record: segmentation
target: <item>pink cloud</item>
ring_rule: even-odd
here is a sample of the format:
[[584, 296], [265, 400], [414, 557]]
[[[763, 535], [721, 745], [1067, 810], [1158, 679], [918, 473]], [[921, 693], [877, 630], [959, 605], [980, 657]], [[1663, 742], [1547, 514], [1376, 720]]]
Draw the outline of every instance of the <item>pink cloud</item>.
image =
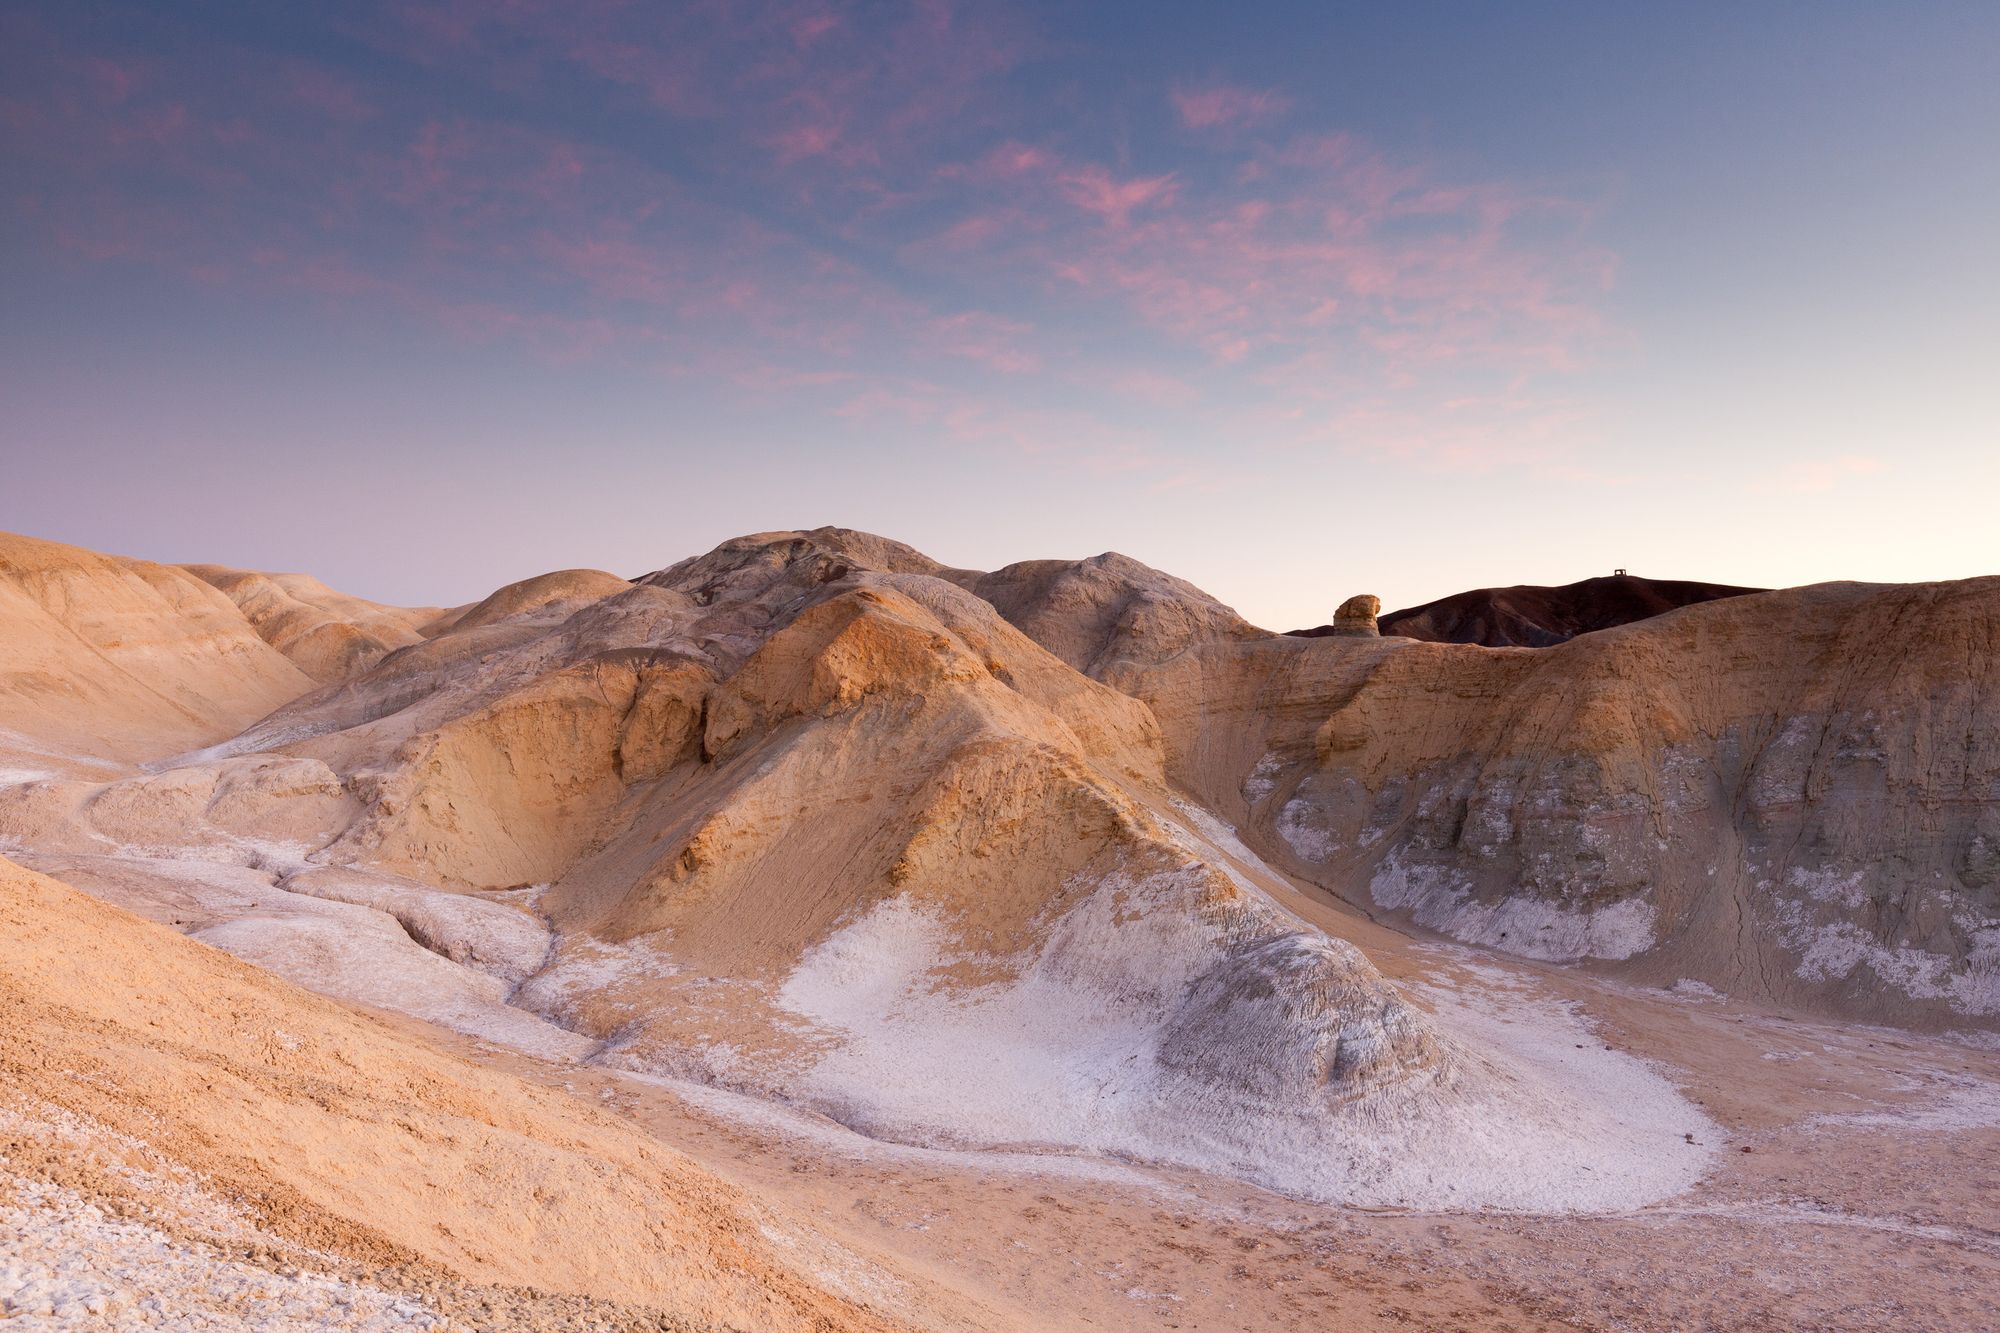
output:
[[996, 213], [977, 215], [958, 220], [932, 239], [932, 247], [940, 250], [964, 252], [979, 249], [994, 241], [1006, 231], [1014, 220], [1009, 215]]
[[[943, 0], [876, 8], [808, 0], [746, 6], [720, 1], [675, 5], [634, 5], [617, 0], [481, 5], [474, 0], [443, 0], [370, 27], [368, 38], [400, 54], [472, 65], [483, 61], [492, 77], [518, 87], [553, 77], [560, 65], [640, 94], [660, 110], [737, 127], [742, 142], [761, 146], [765, 165], [783, 169], [814, 161], [851, 169], [907, 159], [942, 133], [1033, 48], [1024, 28], [1003, 5], [957, 5]], [[523, 70], [508, 65], [523, 50], [536, 52], [537, 68]], [[727, 164], [739, 172], [754, 164], [739, 158]]]
[[1028, 324], [988, 314], [972, 312], [947, 316], [931, 321], [930, 331], [936, 347], [947, 354], [975, 361], [1003, 374], [1015, 375], [1038, 370], [1043, 366], [1043, 358], [1033, 347], [1037, 331]]
[[166, 103], [134, 108], [118, 120], [111, 132], [111, 143], [120, 146], [148, 145], [162, 146], [186, 139], [194, 129], [194, 118], [186, 106], [178, 103]]
[[1102, 381], [1106, 387], [1123, 396], [1157, 407], [1186, 407], [1199, 399], [1199, 392], [1184, 379], [1147, 368], [1140, 367], [1120, 370], [1110, 370], [1103, 375]]
[[809, 47], [840, 26], [842, 19], [828, 11], [800, 16], [791, 25], [791, 34], [794, 42], [801, 48]]
[[1421, 366], [1474, 365], [1571, 370], [1585, 361], [1583, 346], [1604, 330], [1591, 298], [1602, 288], [1608, 265], [1589, 247], [1517, 243], [1509, 230], [1519, 219], [1567, 221], [1573, 209], [1505, 186], [1437, 182], [1416, 164], [1389, 162], [1348, 135], [1310, 137], [1254, 154], [1251, 185], [1187, 187], [1178, 176], [1120, 178], [1100, 166], [1050, 164], [1043, 172], [1069, 201], [1111, 224], [1102, 235], [1076, 230], [1035, 239], [1016, 232], [1008, 262], [1042, 265], [1065, 285], [1125, 301], [1151, 327], [1204, 349], [1218, 364], [1239, 364], [1265, 353], [1295, 354], [1336, 343], [1350, 362], [1366, 351], [1388, 373], [1413, 383]]
[[360, 122], [379, 113], [353, 82], [324, 68], [301, 61], [288, 62], [284, 77], [291, 96], [301, 104], [335, 121]]
[[1295, 450], [1329, 450], [1345, 455], [1387, 457], [1428, 472], [1485, 474], [1511, 467], [1549, 472], [1572, 469], [1570, 459], [1579, 444], [1591, 441], [1590, 413], [1586, 404], [1561, 398], [1499, 396], [1487, 399], [1458, 401], [1450, 410], [1438, 411], [1429, 403], [1413, 402], [1378, 387], [1351, 389], [1319, 411], [1292, 407], [1267, 412], [1261, 426], [1275, 446]]
[[948, 162], [938, 168], [936, 174], [941, 179], [954, 181], [987, 182], [1000, 181], [1042, 171], [1053, 163], [1053, 156], [1045, 150], [1016, 141], [1008, 141], [995, 146], [970, 163]]
[[[1589, 210], [1509, 181], [1463, 180], [1345, 133], [1136, 135], [1166, 157], [1111, 150], [1085, 124], [1058, 134], [1006, 77], [1036, 45], [996, 7], [920, 4], [877, 11], [836, 3], [636, 5], [608, 0], [450, 0], [376, 23], [369, 40], [505, 90], [528, 113], [494, 117], [475, 100], [401, 90], [315, 65], [249, 71], [219, 59], [182, 66], [70, 51], [55, 90], [9, 118], [39, 165], [34, 219], [71, 263], [119, 259], [347, 308], [380, 308], [473, 341], [513, 340], [558, 358], [618, 359], [757, 393], [840, 394], [849, 414], [890, 414], [947, 438], [1032, 448], [1035, 431], [1093, 439], [1102, 467], [1137, 459], [1166, 476], [1186, 469], [1113, 424], [1158, 408], [1223, 438], [1259, 438], [1420, 458], [1508, 457], [1546, 463], [1583, 426], [1559, 379], [1589, 367], [1615, 339], [1600, 309], [1616, 263], [1588, 238]], [[1165, 129], [1267, 127], [1292, 110], [1278, 92], [1202, 84], [1140, 99]], [[577, 80], [632, 132], [564, 134], [562, 114], [535, 98]], [[1095, 405], [1058, 413], [1028, 406], [1036, 398]]]
[[250, 256], [251, 264], [284, 286], [326, 297], [348, 300], [398, 295], [397, 285], [383, 276], [369, 271], [338, 255], [297, 255], [275, 247], [263, 247]]
[[52, 229], [52, 238], [59, 251], [93, 262], [155, 258], [135, 228], [117, 219], [98, 216], [86, 227], [78, 227], [66, 222], [56, 222]]
[[140, 81], [137, 72], [130, 66], [100, 57], [91, 57], [82, 62], [85, 75], [101, 90], [107, 101], [115, 103], [125, 101]]
[[1118, 179], [1101, 167], [1090, 165], [1071, 170], [1057, 178], [1065, 194], [1076, 206], [1096, 215], [1113, 228], [1122, 229], [1129, 225], [1134, 210], [1171, 202], [1177, 188], [1173, 175]]
[[1261, 124], [1281, 117], [1289, 111], [1292, 105], [1289, 99], [1273, 91], [1249, 89], [1230, 85], [1210, 85], [1198, 88], [1175, 88], [1170, 97], [1182, 123], [1187, 128], [1204, 129], [1228, 126]]
[[841, 131], [837, 126], [822, 123], [796, 125], [780, 131], [773, 136], [770, 142], [780, 164], [789, 164], [805, 158], [829, 155], [841, 145]]
[[675, 255], [663, 246], [641, 244], [627, 232], [584, 236], [551, 233], [543, 235], [535, 245], [540, 254], [551, 266], [577, 280], [593, 297], [611, 301], [635, 301], [664, 306], [687, 299], [700, 260]]
[[823, 389], [852, 384], [858, 378], [854, 372], [822, 369], [809, 370], [763, 363], [753, 363], [733, 367], [728, 373], [732, 382], [744, 389], [762, 393], [786, 392]]

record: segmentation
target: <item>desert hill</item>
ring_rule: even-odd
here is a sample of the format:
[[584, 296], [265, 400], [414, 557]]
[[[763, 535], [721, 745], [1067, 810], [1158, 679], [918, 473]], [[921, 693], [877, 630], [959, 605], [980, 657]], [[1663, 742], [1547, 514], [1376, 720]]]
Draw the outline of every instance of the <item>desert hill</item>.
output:
[[444, 614], [434, 609], [391, 608], [335, 592], [306, 575], [256, 573], [209, 565], [173, 566], [111, 556], [23, 536], [0, 534], [0, 768], [63, 773], [96, 762], [152, 758], [226, 737], [317, 685], [341, 679], [395, 649], [422, 642], [424, 631]]
[[[1556, 587], [1529, 585], [1469, 590], [1414, 607], [1379, 616], [1380, 634], [1434, 642], [1476, 644], [1488, 647], [1547, 647], [1586, 634], [1640, 621], [1686, 606], [1765, 591], [1747, 587], [1618, 575], [1592, 578]], [[1307, 638], [1331, 636], [1335, 627], [1327, 625], [1288, 633]]]
[[116, 558], [31, 538], [0, 534], [0, 762], [25, 771], [64, 771], [78, 760], [145, 758], [232, 733], [312, 686], [313, 680], [260, 637], [229, 598], [200, 578], [172, 566]]
[[291, 577], [187, 572], [11, 538], [0, 582], [7, 625], [0, 847], [21, 863], [338, 1001], [396, 1011], [535, 1060], [716, 1089], [922, 1149], [1077, 1154], [1208, 1174], [1338, 1206], [1593, 1215], [1658, 1205], [1711, 1171], [1716, 1138], [1670, 1080], [1556, 1011], [1523, 1026], [1433, 985], [1408, 949], [1449, 947], [1642, 987], [1691, 986], [1738, 1003], [1924, 1029], [1991, 1031], [2000, 1012], [2000, 579], [1903, 586], [1836, 584], [1714, 599], [1542, 648], [1267, 634], [1186, 582], [1118, 555], [963, 571], [875, 535], [826, 528], [749, 535], [633, 580], [581, 569], [524, 580], [454, 612], [382, 608]]
[[306, 574], [266, 574], [214, 565], [186, 565], [181, 568], [222, 592], [232, 600], [257, 634], [320, 684], [341, 679], [395, 649], [417, 643], [447, 614], [438, 608], [398, 609], [337, 592]]
[[[14, 676], [17, 755], [61, 754], [86, 699], [102, 722], [85, 753], [148, 758], [150, 771], [111, 782], [87, 767], [0, 793], [13, 835], [52, 855], [171, 840], [236, 857], [247, 840], [289, 845], [300, 863], [350, 865], [445, 888], [490, 891], [543, 883], [554, 924], [617, 944], [670, 930], [687, 959], [723, 970], [793, 967], [838, 920], [902, 896], [956, 916], [966, 944], [1010, 956], [1044, 914], [1128, 861], [1217, 863], [1174, 803], [1189, 792], [1275, 864], [1361, 910], [1530, 957], [1603, 960], [1856, 1015], [1977, 1019], [1993, 1011], [1982, 905], [2000, 826], [1990, 787], [2000, 754], [1993, 707], [1996, 581], [1902, 587], [1840, 585], [1720, 598], [1531, 653], [1400, 639], [1313, 639], [1262, 633], [1192, 586], [1120, 556], [956, 571], [881, 537], [827, 529], [749, 536], [636, 581], [576, 570], [516, 584], [461, 612], [399, 614], [323, 592], [311, 603], [333, 622], [399, 646], [347, 658], [344, 674], [318, 687], [272, 647], [301, 608], [249, 597], [263, 631], [184, 573], [17, 540], [4, 589], [20, 628], [9, 647], [41, 654], [42, 680]], [[173, 755], [170, 744], [235, 720], [222, 706], [292, 696], [225, 742]], [[172, 642], [171, 673], [110, 670], [141, 641]], [[816, 905], [762, 897], [795, 880], [815, 885]], [[45, 704], [50, 691], [84, 691], [71, 711]]]
[[1954, 1025], [2000, 1014], [2000, 943], [1990, 895], [2000, 831], [2000, 664], [2000, 578], [1927, 585], [1834, 584], [1720, 599], [1534, 652], [1386, 638], [1215, 640], [1150, 664], [1134, 657], [1105, 680], [1149, 703], [1167, 741], [1172, 775], [1273, 861], [1364, 910], [1528, 957], [1626, 963], [1633, 976], [1694, 978], [1729, 991], [1861, 1017]]
[[[386, 967], [409, 1010], [495, 1038], [799, 1102], [876, 1135], [914, 1141], [1091, 1149], [1229, 1171], [1284, 1188], [1391, 1203], [1427, 1197], [1443, 1161], [1461, 1156], [1460, 1197], [1558, 1207], [1670, 1189], [1692, 1159], [1629, 1157], [1627, 1107], [1558, 1103], [1505, 1051], [1408, 1005], [1357, 949], [1284, 906], [1291, 884], [1175, 790], [1153, 707], [1073, 669], [965, 585], [999, 587], [1014, 617], [1098, 669], [1256, 634], [1189, 586], [1118, 557], [976, 577], [869, 535], [825, 529], [748, 537], [590, 600], [495, 597], [495, 606], [281, 707], [233, 739], [113, 782], [43, 780], [0, 793], [0, 817], [34, 864], [333, 993], [382, 1004]], [[1438, 1158], [1412, 1173], [1403, 1126], [1435, 1143]], [[1188, 1136], [1185, 1107], [1214, 1108], [1201, 1135]], [[1504, 1122], [1505, 1141], [1452, 1128]]]

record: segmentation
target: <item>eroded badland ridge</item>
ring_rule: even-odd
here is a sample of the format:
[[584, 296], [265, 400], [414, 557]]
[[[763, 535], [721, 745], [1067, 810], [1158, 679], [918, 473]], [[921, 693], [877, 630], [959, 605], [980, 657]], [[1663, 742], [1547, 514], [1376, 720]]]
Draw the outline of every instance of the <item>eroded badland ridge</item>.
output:
[[243, 1292], [301, 1326], [870, 1327], [1771, 1326], [1950, 1326], [2000, 1296], [1991, 1185], [2000, 1153], [2000, 579], [1721, 593], [1543, 648], [1496, 648], [1356, 631], [1311, 638], [1264, 632], [1191, 585], [1119, 555], [961, 571], [874, 535], [826, 528], [744, 537], [634, 581], [590, 569], [544, 574], [457, 609], [385, 608], [298, 576], [129, 561], [23, 537], [0, 537], [0, 849], [8, 1039], [0, 1049], [8, 1217], [23, 1240], [0, 1263], [0, 1300], [38, 1320], [254, 1319]]

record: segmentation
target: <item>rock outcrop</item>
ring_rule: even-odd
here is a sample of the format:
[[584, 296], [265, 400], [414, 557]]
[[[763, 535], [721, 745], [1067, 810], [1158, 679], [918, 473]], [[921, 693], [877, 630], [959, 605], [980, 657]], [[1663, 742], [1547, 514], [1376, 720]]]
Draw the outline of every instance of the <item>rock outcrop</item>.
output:
[[1717, 600], [1531, 653], [1385, 638], [1363, 650], [1290, 636], [1249, 644], [1214, 643], [1111, 680], [1151, 706], [1166, 738], [1172, 773], [1274, 860], [1360, 907], [1460, 940], [1531, 957], [1618, 963], [1635, 978], [1695, 978], [1731, 993], [1874, 1020], [1957, 1026], [2000, 1020], [2000, 912], [1983, 867], [2000, 815], [2000, 578], [1927, 585], [1834, 584]]
[[1380, 633], [1377, 621], [1381, 603], [1379, 598], [1370, 594], [1361, 594], [1349, 598], [1337, 608], [1330, 626], [1330, 637], [1376, 637]]
[[1245, 639], [1263, 636], [1228, 607], [1188, 583], [1114, 552], [1078, 561], [1031, 561], [1014, 564], [989, 574], [946, 573], [986, 601], [1045, 648], [1079, 671], [1095, 673], [1111, 669], [1122, 656], [1157, 658], [1210, 638]]

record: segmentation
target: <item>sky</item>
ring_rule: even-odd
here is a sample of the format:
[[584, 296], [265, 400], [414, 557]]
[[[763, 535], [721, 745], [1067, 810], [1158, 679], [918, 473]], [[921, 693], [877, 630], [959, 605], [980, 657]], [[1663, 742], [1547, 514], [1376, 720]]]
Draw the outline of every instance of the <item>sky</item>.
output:
[[151, 559], [308, 571], [346, 591], [397, 603], [454, 605], [546, 569], [595, 566], [633, 577], [747, 532], [835, 524], [883, 533], [965, 568], [1117, 550], [1191, 580], [1270, 628], [1314, 625], [1359, 591], [1405, 607], [1472, 586], [1563, 582], [1611, 571], [1773, 586], [1846, 578], [1895, 582], [2000, 573], [2000, 5], [1978, 3], [1291, 3], [646, 3], [641, 0], [420, 0], [316, 6], [246, 0], [16, 1], [0, 12], [0, 528]]

